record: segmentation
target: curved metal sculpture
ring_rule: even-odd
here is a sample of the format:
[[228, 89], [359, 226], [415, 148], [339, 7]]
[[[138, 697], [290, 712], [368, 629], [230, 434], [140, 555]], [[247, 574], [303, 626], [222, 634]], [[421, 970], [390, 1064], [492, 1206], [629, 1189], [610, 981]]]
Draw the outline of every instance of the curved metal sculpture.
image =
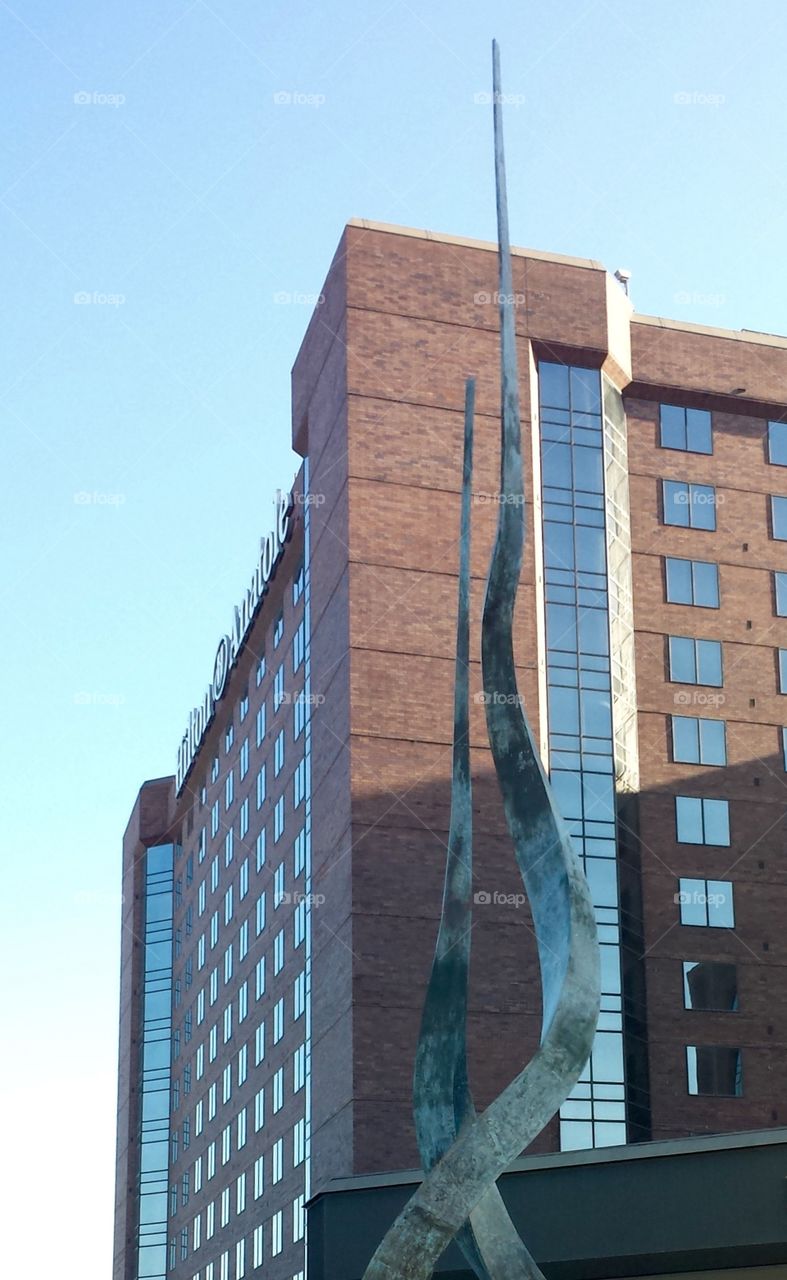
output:
[[479, 1117], [475, 1114], [466, 1071], [466, 1026], [472, 902], [472, 828], [468, 698], [470, 530], [474, 382], [466, 386], [451, 812], [442, 915], [424, 1009], [414, 1075], [414, 1104], [416, 1131], [425, 1179], [380, 1244], [365, 1273], [364, 1280], [429, 1280], [442, 1252], [455, 1237], [479, 1280], [537, 1280], [542, 1274], [517, 1234], [496, 1185], [497, 1179], [552, 1118], [570, 1092], [590, 1055], [599, 1014], [599, 955], [595, 921], [587, 882], [556, 806], [518, 693], [512, 639], [513, 613], [521, 566], [524, 535], [524, 498], [512, 276], [506, 200], [498, 45], [493, 43], [494, 132], [499, 252], [499, 300], [501, 331], [501, 495], [497, 534], [488, 576], [482, 626], [482, 664], [487, 726], [508, 829], [531, 907], [539, 955], [542, 990], [542, 1037], [535, 1056]]

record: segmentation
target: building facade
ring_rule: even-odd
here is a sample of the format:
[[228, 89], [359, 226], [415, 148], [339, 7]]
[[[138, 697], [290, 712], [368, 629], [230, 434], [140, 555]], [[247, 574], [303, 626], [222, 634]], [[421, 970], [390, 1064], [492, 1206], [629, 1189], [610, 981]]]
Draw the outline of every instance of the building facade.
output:
[[[448, 821], [464, 378], [477, 378], [471, 623], [476, 657], [485, 577], [498, 510], [499, 404], [496, 246], [361, 222], [347, 225], [292, 374], [293, 445], [304, 461], [291, 493], [278, 501], [247, 592], [218, 648], [210, 687], [189, 717], [173, 777], [144, 784], [125, 837], [115, 1280], [239, 1280], [263, 1267], [272, 1280], [302, 1280], [306, 1272], [304, 1203], [333, 1179], [418, 1166], [411, 1116], [411, 1069], [439, 914]], [[787, 1116], [783, 1063], [787, 1028], [784, 837], [787, 792], [787, 339], [704, 328], [636, 315], [620, 285], [597, 263], [516, 249], [513, 256], [526, 469], [526, 549], [514, 626], [520, 690], [590, 881], [602, 943], [603, 1009], [592, 1059], [572, 1095], [532, 1148], [538, 1154], [782, 1125]], [[471, 669], [476, 898], [468, 1037], [475, 1099], [483, 1107], [537, 1048], [541, 996], [528, 911], [505, 829], [485, 729], [479, 661]]]

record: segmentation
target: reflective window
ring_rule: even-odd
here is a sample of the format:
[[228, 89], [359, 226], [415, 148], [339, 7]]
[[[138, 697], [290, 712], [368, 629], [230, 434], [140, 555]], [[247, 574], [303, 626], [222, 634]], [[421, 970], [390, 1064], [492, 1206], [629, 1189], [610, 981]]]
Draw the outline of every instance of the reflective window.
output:
[[787, 465], [787, 423], [773, 421], [768, 423], [768, 459], [771, 464], [780, 465]]
[[787, 573], [781, 572], [777, 572], [773, 573], [774, 587], [775, 613], [779, 616], [787, 616]]
[[673, 761], [709, 765], [726, 765], [726, 726], [725, 721], [705, 718], [684, 716], [672, 716]]
[[728, 800], [693, 797], [675, 796], [677, 841], [681, 843], [728, 846], [730, 842], [729, 815], [729, 804]]
[[734, 1011], [738, 1009], [737, 969], [735, 964], [711, 961], [685, 961], [683, 965], [684, 1003], [686, 1009], [710, 1011]]
[[712, 454], [712, 436], [711, 413], [705, 410], [662, 404], [660, 408], [660, 447], [707, 454]]
[[783, 767], [787, 772], [787, 728], [782, 727], [780, 730], [782, 750]]
[[773, 538], [777, 540], [787, 540], [787, 497], [771, 496], [770, 500], [771, 510], [771, 533]]
[[695, 639], [690, 637], [669, 636], [668, 641], [669, 663], [669, 679], [674, 682], [705, 685], [721, 687], [723, 683], [722, 658], [722, 646], [720, 641]]
[[678, 901], [680, 908], [680, 921], [682, 925], [691, 925], [703, 927], [731, 928], [735, 926], [733, 884], [728, 881], [709, 880], [697, 878], [681, 878], [679, 884]]
[[662, 484], [663, 490], [663, 511], [665, 524], [713, 531], [716, 527], [716, 495], [714, 486], [694, 484], [680, 481], [664, 480]]
[[728, 1096], [738, 1097], [743, 1095], [741, 1049], [724, 1046], [704, 1046], [686, 1046], [688, 1087], [689, 1095]]
[[667, 602], [693, 605], [701, 607], [719, 608], [719, 600], [718, 565], [714, 563], [665, 557], [666, 595]]
[[274, 648], [278, 647], [284, 633], [284, 622], [283, 613], [280, 613], [274, 625], [273, 640]]
[[787, 649], [779, 649], [777, 652], [779, 692], [783, 694], [787, 692]]

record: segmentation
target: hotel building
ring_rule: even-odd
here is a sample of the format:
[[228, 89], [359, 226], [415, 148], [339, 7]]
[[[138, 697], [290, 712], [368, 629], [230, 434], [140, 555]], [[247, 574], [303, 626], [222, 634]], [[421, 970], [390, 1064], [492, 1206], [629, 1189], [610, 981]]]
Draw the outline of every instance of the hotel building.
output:
[[[499, 368], [496, 246], [357, 221], [347, 225], [292, 373], [293, 446], [304, 461], [291, 490], [272, 507], [246, 595], [218, 646], [210, 688], [190, 715], [172, 776], [143, 784], [124, 838], [115, 1280], [242, 1280], [259, 1272], [275, 1280], [303, 1280], [307, 1273], [304, 1204], [336, 1178], [416, 1168], [410, 1074], [439, 915], [448, 823], [464, 378], [477, 378], [472, 570], [472, 718], [475, 896], [469, 1028], [470, 1067], [477, 1106], [486, 1106], [539, 1044], [540, 996], [535, 947], [487, 746], [478, 657], [481, 605], [498, 504]], [[786, 1123], [787, 701], [787, 338], [710, 329], [636, 314], [621, 285], [596, 262], [519, 249], [513, 256], [526, 471], [526, 549], [514, 627], [520, 690], [591, 885], [602, 943], [603, 1008], [593, 1057], [570, 1098], [531, 1149], [539, 1154], [778, 1126]]]

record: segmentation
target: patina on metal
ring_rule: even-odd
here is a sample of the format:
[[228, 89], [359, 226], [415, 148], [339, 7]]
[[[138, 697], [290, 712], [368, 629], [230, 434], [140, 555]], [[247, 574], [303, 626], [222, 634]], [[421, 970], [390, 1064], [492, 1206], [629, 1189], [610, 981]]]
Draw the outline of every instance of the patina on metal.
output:
[[467, 1074], [466, 1025], [472, 902], [472, 835], [468, 716], [470, 500], [472, 477], [473, 382], [466, 387], [451, 818], [442, 914], [416, 1058], [414, 1085], [415, 1125], [426, 1177], [384, 1238], [366, 1270], [364, 1280], [429, 1280], [445, 1247], [456, 1238], [479, 1280], [534, 1280], [542, 1275], [511, 1223], [496, 1185], [497, 1179], [552, 1118], [573, 1087], [590, 1055], [598, 1019], [600, 998], [599, 953], [594, 914], [587, 882], [555, 802], [518, 694], [513, 648], [512, 625], [524, 544], [524, 494], [513, 288], [506, 195], [499, 51], [493, 44], [493, 99], [499, 258], [499, 300], [501, 335], [501, 479], [497, 533], [488, 576], [482, 626], [481, 648], [487, 727], [507, 824], [532, 911], [539, 957], [542, 992], [542, 1042], [534, 1057], [479, 1117], [475, 1113]]

